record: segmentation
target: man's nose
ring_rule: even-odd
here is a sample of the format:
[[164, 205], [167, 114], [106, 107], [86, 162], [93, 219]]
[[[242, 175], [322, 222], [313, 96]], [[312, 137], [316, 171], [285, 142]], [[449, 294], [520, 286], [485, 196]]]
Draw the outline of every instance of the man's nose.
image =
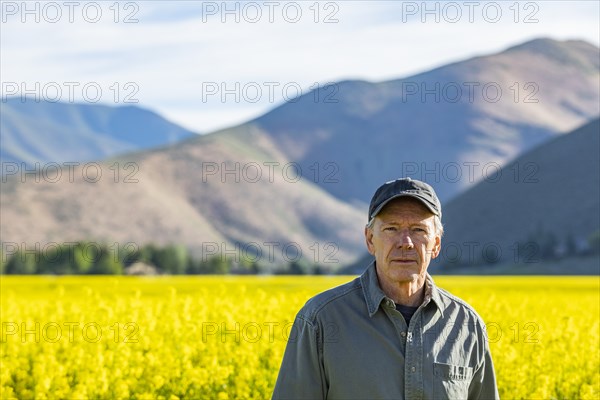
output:
[[410, 234], [408, 230], [402, 230], [400, 233], [399, 243], [401, 247], [406, 248], [410, 248], [414, 247]]

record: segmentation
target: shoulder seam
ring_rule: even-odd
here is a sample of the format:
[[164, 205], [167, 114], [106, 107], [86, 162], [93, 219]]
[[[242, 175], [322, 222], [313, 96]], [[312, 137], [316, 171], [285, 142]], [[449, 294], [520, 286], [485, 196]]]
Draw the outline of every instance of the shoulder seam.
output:
[[303, 315], [299, 313], [297, 314], [297, 318], [302, 320], [304, 322], [310, 325], [312, 329], [313, 326], [313, 323]]
[[483, 320], [473, 307], [462, 299], [439, 287], [437, 287], [438, 291], [443, 295], [451, 300], [452, 300], [458, 303], [462, 306], [464, 307], [475, 316], [477, 321], [481, 325], [482, 329], [484, 324]]
[[326, 299], [323, 303], [319, 303], [314, 309], [310, 310], [305, 314], [301, 312], [297, 314], [304, 320], [312, 325], [317, 316], [322, 309], [330, 303], [355, 291], [361, 289], [362, 285], [360, 281], [357, 279], [348, 283], [349, 287], [345, 289], [341, 292], [334, 295], [330, 298]]

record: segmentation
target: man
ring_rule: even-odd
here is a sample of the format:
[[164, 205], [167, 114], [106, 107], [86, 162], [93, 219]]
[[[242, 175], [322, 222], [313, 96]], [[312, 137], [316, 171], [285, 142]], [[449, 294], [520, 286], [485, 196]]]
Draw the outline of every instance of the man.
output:
[[436, 286], [427, 271], [430, 261], [439, 255], [443, 230], [441, 222], [441, 205], [432, 187], [422, 182], [405, 178], [385, 183], [375, 193], [370, 203], [368, 224], [365, 229], [366, 245], [375, 260], [362, 275], [353, 281], [320, 294], [309, 300], [297, 315], [287, 346], [273, 395], [275, 399], [499, 399], [493, 366], [483, 321], [469, 305]]

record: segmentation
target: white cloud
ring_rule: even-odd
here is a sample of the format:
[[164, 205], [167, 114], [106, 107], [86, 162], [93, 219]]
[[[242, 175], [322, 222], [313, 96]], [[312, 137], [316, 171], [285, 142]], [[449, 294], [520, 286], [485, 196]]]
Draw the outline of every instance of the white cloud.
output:
[[[32, 15], [25, 15], [27, 22], [22, 24], [20, 14], [7, 15], [6, 3], [20, 8], [21, 2], [2, 2], [1, 49], [0, 65], [3, 82], [24, 82], [27, 87], [48, 82], [97, 82], [103, 90], [102, 102], [113, 102], [117, 81], [120, 100], [133, 90], [123, 87], [131, 81], [139, 88], [134, 97], [143, 106], [148, 106], [197, 131], [205, 132], [239, 122], [273, 108], [283, 100], [282, 86], [295, 83], [305, 91], [314, 83], [356, 78], [378, 81], [405, 76], [464, 58], [499, 51], [511, 45], [542, 36], [560, 39], [580, 38], [599, 45], [598, 2], [498, 2], [503, 16], [495, 23], [490, 22], [494, 5], [484, 16], [485, 1], [477, 4], [470, 23], [466, 2], [456, 2], [463, 15], [457, 23], [450, 23], [456, 16], [446, 2], [427, 2], [427, 8], [441, 10], [437, 15], [424, 13], [419, 2], [319, 2], [298, 2], [303, 14], [298, 22], [292, 23], [295, 7], [280, 3], [272, 11], [273, 23], [269, 22], [268, 8], [265, 2], [253, 2], [261, 6], [262, 18], [254, 24], [247, 20], [256, 16], [248, 2], [229, 2], [227, 8], [240, 10], [240, 22], [236, 23], [234, 14], [205, 15], [211, 6], [221, 7], [222, 2], [189, 2], [167, 3], [151, 1], [119, 3], [118, 24], [112, 2], [102, 3], [102, 18], [96, 23], [87, 22], [82, 14], [74, 13], [74, 23], [68, 22], [64, 8], [62, 19], [57, 23], [46, 22], [43, 14], [39, 23], [35, 23]], [[202, 91], [213, 82], [231, 87], [258, 84], [264, 92], [261, 100], [254, 103], [216, 95], [203, 99]], [[279, 82], [274, 99], [269, 99], [266, 82]], [[123, 19], [130, 13], [139, 23], [124, 24]], [[523, 23], [527, 15], [539, 21], [535, 23]], [[322, 23], [326, 17], [337, 19], [338, 23]], [[88, 3], [80, 2], [81, 10]], [[135, 4], [126, 9], [125, 4]]]

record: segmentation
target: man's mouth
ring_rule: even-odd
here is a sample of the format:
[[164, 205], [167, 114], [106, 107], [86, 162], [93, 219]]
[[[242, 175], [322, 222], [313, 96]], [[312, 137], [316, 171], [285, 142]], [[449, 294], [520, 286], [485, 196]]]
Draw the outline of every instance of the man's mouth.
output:
[[401, 263], [412, 263], [416, 262], [416, 260], [411, 258], [396, 258], [391, 260], [392, 262]]

